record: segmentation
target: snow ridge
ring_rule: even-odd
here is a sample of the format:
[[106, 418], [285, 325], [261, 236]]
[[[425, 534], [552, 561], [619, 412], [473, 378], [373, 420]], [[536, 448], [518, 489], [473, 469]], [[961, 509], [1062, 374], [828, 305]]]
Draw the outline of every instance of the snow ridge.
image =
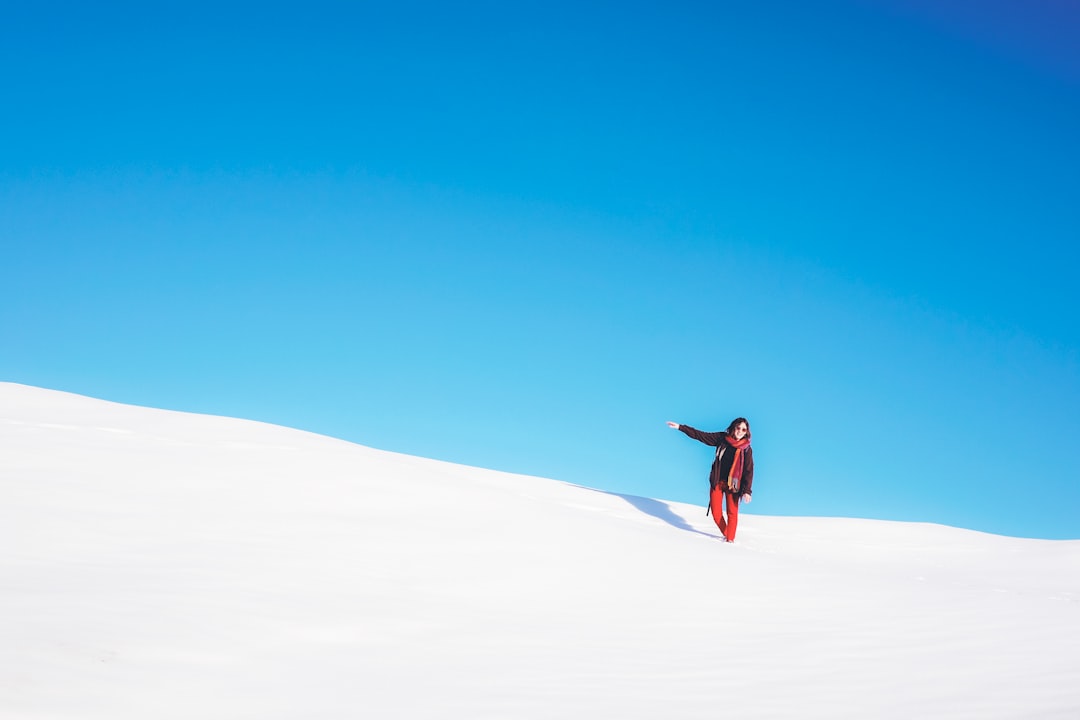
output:
[[0, 647], [0, 718], [444, 718], [661, 717], [818, 718], [1074, 718], [1080, 709], [1080, 542], [1014, 539], [935, 525], [825, 518], [740, 517], [740, 543], [725, 545], [699, 506], [624, 496], [554, 481], [410, 457], [256, 422], [135, 407], [0, 382]]

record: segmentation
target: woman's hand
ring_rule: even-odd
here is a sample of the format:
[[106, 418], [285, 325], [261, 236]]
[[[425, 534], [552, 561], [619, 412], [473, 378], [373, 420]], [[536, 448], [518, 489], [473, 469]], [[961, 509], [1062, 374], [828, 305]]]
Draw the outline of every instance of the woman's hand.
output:
[[670, 428], [677, 429], [681, 426], [679, 425], [681, 424], [669, 421], [666, 423]]
[[742, 498], [742, 502], [749, 504], [751, 501], [751, 495], [749, 494], [745, 494]]

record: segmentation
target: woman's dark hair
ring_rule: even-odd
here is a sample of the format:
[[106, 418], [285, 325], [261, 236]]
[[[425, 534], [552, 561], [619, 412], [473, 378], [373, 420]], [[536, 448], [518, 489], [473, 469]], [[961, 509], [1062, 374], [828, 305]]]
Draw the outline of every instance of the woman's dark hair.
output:
[[747, 429], [747, 435], [751, 434], [750, 433], [750, 426], [748, 421], [744, 417], [739, 417], [732, 421], [728, 427], [726, 431], [726, 435], [734, 435], [735, 429], [741, 424], [745, 424]]

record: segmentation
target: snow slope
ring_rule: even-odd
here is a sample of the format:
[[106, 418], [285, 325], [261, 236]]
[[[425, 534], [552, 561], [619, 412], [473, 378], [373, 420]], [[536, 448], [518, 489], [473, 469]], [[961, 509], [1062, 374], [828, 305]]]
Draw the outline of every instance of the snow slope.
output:
[[0, 383], [0, 718], [470, 718], [1080, 718], [1080, 542], [1013, 539], [940, 526], [874, 521], [744, 515], [736, 545], [721, 544], [702, 507], [610, 494], [551, 480], [496, 472], [389, 453], [302, 432], [253, 422], [134, 407], [18, 385]]

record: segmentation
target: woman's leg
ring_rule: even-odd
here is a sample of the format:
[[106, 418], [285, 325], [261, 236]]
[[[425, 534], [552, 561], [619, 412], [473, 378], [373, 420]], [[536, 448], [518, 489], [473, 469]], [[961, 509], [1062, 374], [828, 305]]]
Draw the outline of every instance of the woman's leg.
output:
[[727, 517], [726, 529], [722, 528], [726, 538], [730, 542], [734, 542], [738, 520], [739, 496], [734, 493], [724, 493], [724, 499], [726, 503]]
[[724, 518], [723, 511], [725, 499], [725, 494], [719, 485], [712, 489], [710, 495], [710, 505], [713, 518], [721, 532], [726, 535], [727, 524]]

